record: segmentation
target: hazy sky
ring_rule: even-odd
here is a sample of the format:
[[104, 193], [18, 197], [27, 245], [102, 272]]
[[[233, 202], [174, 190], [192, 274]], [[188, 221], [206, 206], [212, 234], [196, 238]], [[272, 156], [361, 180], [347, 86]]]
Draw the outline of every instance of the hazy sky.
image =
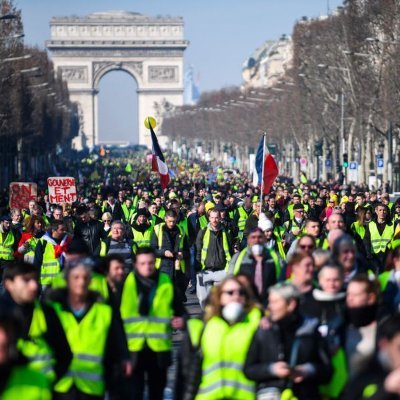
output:
[[[44, 47], [44, 41], [50, 38], [49, 23], [52, 16], [85, 15], [98, 11], [121, 10], [131, 11], [153, 16], [158, 15], [183, 16], [185, 24], [185, 38], [191, 42], [185, 53], [185, 65], [193, 65], [199, 77], [201, 91], [215, 90], [226, 86], [241, 85], [241, 67], [244, 60], [258, 47], [267, 40], [277, 39], [283, 34], [291, 34], [295, 21], [304, 16], [314, 17], [327, 14], [328, 3], [331, 10], [342, 4], [342, 0], [184, 0], [14, 0], [15, 4], [22, 9], [26, 43]], [[136, 82], [124, 72], [116, 71], [108, 74], [101, 80], [99, 97], [100, 115], [100, 140], [114, 139], [136, 142]]]

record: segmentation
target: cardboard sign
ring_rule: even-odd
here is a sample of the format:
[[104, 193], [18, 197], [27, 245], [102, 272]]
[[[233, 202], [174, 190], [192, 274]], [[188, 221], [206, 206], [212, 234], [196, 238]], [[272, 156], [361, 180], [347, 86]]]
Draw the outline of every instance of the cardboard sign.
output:
[[10, 208], [27, 209], [29, 204], [29, 200], [36, 200], [37, 196], [37, 184], [30, 182], [11, 182], [9, 192], [9, 200]]
[[77, 197], [75, 181], [75, 178], [71, 177], [50, 177], [47, 179], [49, 198], [49, 202], [52, 204], [57, 204], [72, 203], [76, 201]]

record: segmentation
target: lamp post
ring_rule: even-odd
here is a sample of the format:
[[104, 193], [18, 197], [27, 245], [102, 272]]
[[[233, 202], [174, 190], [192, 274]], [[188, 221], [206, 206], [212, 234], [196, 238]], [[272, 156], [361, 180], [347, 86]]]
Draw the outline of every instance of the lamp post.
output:
[[0, 20], [10, 20], [19, 18], [16, 16], [18, 15], [12, 14], [5, 14], [0, 16]]

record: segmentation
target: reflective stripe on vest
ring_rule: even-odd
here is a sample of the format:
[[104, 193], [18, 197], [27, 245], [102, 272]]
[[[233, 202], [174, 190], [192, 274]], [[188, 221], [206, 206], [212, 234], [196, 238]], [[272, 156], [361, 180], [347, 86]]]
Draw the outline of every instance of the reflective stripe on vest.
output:
[[56, 392], [63, 393], [68, 392], [73, 385], [83, 393], [94, 396], [103, 396], [105, 391], [104, 374], [104, 360], [106, 345], [112, 318], [112, 308], [108, 305], [96, 302], [91, 307], [83, 318], [78, 322], [72, 313], [62, 308], [61, 304], [57, 303], [52, 303], [60, 320], [64, 330], [73, 355], [73, 359], [69, 367], [68, 373], [61, 378], [56, 384], [54, 388]]
[[153, 230], [150, 226], [145, 232], [141, 232], [132, 228], [133, 238], [134, 242], [136, 243], [138, 247], [150, 247], [151, 243], [151, 238], [153, 231]]
[[170, 277], [163, 273], [159, 274], [157, 285], [148, 316], [143, 316], [139, 314], [139, 302], [137, 288], [136, 278], [133, 273], [129, 273], [125, 281], [121, 298], [120, 312], [123, 323], [125, 333], [127, 338], [129, 351], [134, 352], [142, 350], [145, 344], [152, 350], [156, 352], [169, 351], [172, 347], [172, 343], [171, 320], [173, 316], [172, 304], [174, 291]]
[[3, 234], [0, 234], [0, 259], [10, 261], [14, 260], [14, 256], [13, 254], [14, 252], [13, 247], [15, 240], [15, 238], [11, 231], [9, 232], [8, 232], [4, 241], [3, 243]]
[[43, 255], [43, 259], [41, 268], [40, 281], [42, 285], [51, 285], [54, 279], [59, 273], [61, 268], [58, 260], [55, 255], [55, 249], [53, 244], [49, 242], [42, 239], [42, 244], [45, 245], [45, 250]]
[[244, 374], [243, 369], [250, 344], [260, 319], [253, 319], [246, 316], [244, 320], [233, 325], [229, 325], [221, 317], [213, 317], [206, 324], [201, 337], [201, 348], [203, 356], [202, 369], [202, 378], [196, 398], [196, 400], [221, 399], [255, 399], [255, 383], [247, 378]]
[[[209, 244], [210, 240], [210, 229], [206, 227], [206, 230], [204, 234], [203, 239], [201, 254], [201, 262], [203, 271], [206, 267], [205, 263], [208, 251]], [[226, 233], [223, 229], [222, 234], [223, 248], [225, 255], [226, 263], [226, 267], [224, 268], [228, 268], [229, 262], [231, 258], [228, 241]]]
[[36, 301], [34, 307], [30, 326], [27, 339], [19, 339], [17, 346], [21, 352], [29, 361], [29, 366], [36, 371], [38, 371], [46, 375], [47, 378], [52, 381], [56, 378], [54, 370], [55, 362], [52, 351], [43, 336], [47, 331], [47, 326], [45, 316], [41, 305]]
[[[279, 280], [280, 278], [281, 272], [281, 268], [280, 264], [279, 259], [275, 251], [273, 250], [268, 249], [267, 251], [268, 251], [273, 261], [275, 268], [276, 275], [276, 279]], [[245, 255], [246, 255], [247, 249], [248, 248], [244, 248], [240, 253], [236, 260], [233, 271], [233, 275], [237, 275], [239, 273], [241, 264]], [[229, 272], [228, 269], [227, 272]]]
[[370, 235], [371, 241], [371, 247], [372, 253], [376, 254], [378, 253], [385, 252], [387, 248], [388, 243], [391, 241], [394, 234], [394, 229], [393, 225], [386, 225], [383, 232], [382, 231], [382, 236], [380, 235], [375, 221], [371, 221], [369, 224]]

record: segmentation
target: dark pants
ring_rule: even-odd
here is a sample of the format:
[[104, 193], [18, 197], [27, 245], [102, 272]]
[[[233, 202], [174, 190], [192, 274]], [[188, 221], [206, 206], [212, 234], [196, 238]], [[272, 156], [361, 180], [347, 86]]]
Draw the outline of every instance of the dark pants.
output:
[[103, 400], [105, 396], [94, 396], [86, 394], [85, 394], [81, 392], [73, 386], [67, 393], [54, 393], [53, 396], [53, 400]]
[[148, 349], [144, 349], [137, 354], [137, 359], [135, 360], [133, 373], [131, 381], [132, 383], [132, 393], [131, 400], [143, 400], [145, 388], [145, 384], [147, 384], [148, 392], [148, 400], [162, 400], [167, 381], [167, 366], [160, 365], [160, 360], [156, 353]]

